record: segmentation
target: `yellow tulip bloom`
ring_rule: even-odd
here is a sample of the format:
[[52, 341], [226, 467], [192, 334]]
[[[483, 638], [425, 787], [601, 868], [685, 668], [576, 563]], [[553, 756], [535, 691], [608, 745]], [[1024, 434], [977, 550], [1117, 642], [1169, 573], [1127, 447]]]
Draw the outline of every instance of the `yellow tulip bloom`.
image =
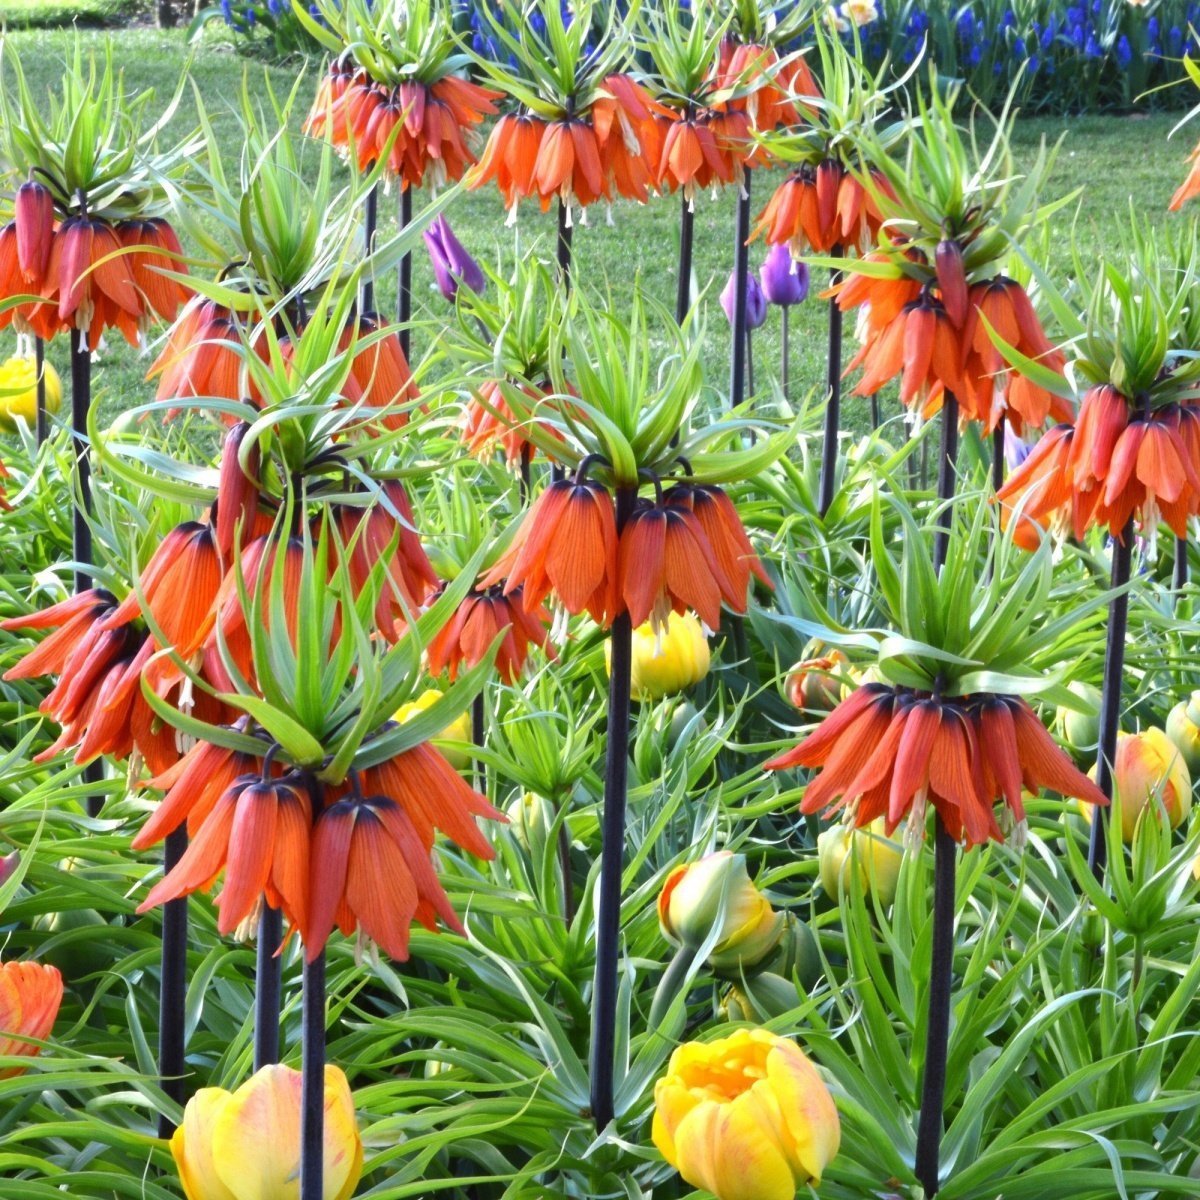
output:
[[[171, 1148], [187, 1200], [298, 1200], [301, 1133], [301, 1073], [281, 1065], [264, 1067], [233, 1093], [219, 1088], [200, 1089], [186, 1105], [182, 1123], [171, 1138]], [[363, 1150], [347, 1078], [338, 1067], [325, 1067], [324, 1194], [327, 1200], [350, 1200], [362, 1174]]]
[[[699, 682], [707, 675], [710, 665], [710, 649], [699, 619], [690, 612], [680, 614], [673, 611], [668, 614], [666, 631], [657, 630], [648, 622], [635, 628], [632, 633], [631, 690], [633, 697], [641, 701], [654, 701], [679, 692]], [[606, 642], [606, 662], [611, 652], [610, 645]]]
[[[464, 712], [433, 738], [434, 744], [457, 771], [465, 771], [471, 766], [471, 755], [468, 748], [472, 743], [472, 729], [470, 712]], [[413, 700], [401, 705], [394, 715], [395, 722], [402, 724], [421, 715], [444, 695], [439, 688], [428, 688]]]
[[[19, 416], [31, 427], [36, 419], [36, 384], [37, 380], [35, 359], [18, 354], [0, 363], [0, 423], [13, 426]], [[44, 367], [45, 377], [45, 403], [47, 412], [52, 414], [57, 412], [61, 406], [62, 388], [60, 377], [52, 366], [47, 362]]]
[[652, 1137], [657, 1148], [688, 1184], [710, 1191], [719, 1200], [793, 1200], [800, 1185], [816, 1184], [840, 1145], [840, 1124], [834, 1101], [815, 1067], [795, 1043], [760, 1029], [747, 1029], [712, 1042], [686, 1042], [673, 1052], [666, 1075], [656, 1083]]
[[[1192, 783], [1186, 762], [1177, 747], [1160, 728], [1148, 728], [1138, 734], [1119, 734], [1113, 768], [1114, 790], [1120, 804], [1122, 841], [1130, 843], [1141, 814], [1161, 800], [1170, 828], [1177, 828], [1190, 813], [1192, 804]], [[1079, 804], [1080, 810], [1090, 825], [1092, 818], [1091, 805]], [[1095, 767], [1088, 775], [1095, 778]]]

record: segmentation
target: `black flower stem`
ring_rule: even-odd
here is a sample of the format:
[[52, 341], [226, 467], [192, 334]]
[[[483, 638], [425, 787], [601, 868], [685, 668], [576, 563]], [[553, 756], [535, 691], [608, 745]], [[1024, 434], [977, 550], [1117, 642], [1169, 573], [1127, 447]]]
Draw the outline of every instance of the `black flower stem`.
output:
[[1188, 557], [1188, 541], [1186, 537], [1177, 537], [1174, 544], [1173, 589], [1179, 595], [1187, 585], [1189, 580]]
[[689, 311], [691, 303], [691, 282], [694, 236], [695, 213], [692, 199], [684, 192], [682, 198], [676, 304], [675, 314], [677, 323], [682, 325]]
[[46, 408], [46, 393], [44, 373], [45, 365], [45, 347], [44, 340], [39, 336], [34, 339], [36, 386], [36, 440], [39, 447], [45, 442], [48, 432], [48, 424]]
[[[565, 922], [568, 927], [572, 924], [576, 911], [571, 864], [571, 837], [565, 816], [559, 826], [557, 841], [557, 851], [563, 886], [563, 909]], [[564, 801], [564, 805], [569, 804], [569, 799]]]
[[731, 363], [730, 402], [735, 409], [743, 403], [746, 393], [746, 365], [748, 341], [747, 318], [747, 284], [749, 269], [748, 241], [750, 232], [752, 172], [748, 168], [744, 175], [744, 182], [737, 198], [734, 256], [734, 309]]
[[[364, 222], [364, 233], [366, 252], [369, 256], [374, 251], [378, 217], [378, 199], [379, 185], [377, 184], [368, 191], [365, 201]], [[369, 273], [364, 274], [362, 288], [361, 309], [364, 314], [375, 310], [373, 274]]]
[[259, 924], [256, 953], [255, 1027], [254, 1070], [279, 1062], [282, 959], [278, 953], [282, 941], [283, 925], [281, 911], [269, 905], [264, 898]]
[[325, 1037], [326, 1001], [325, 954], [323, 950], [312, 962], [306, 963], [303, 974], [301, 1122], [300, 1200], [325, 1200], [323, 1174]]
[[[70, 334], [70, 359], [72, 394], [72, 430], [75, 443], [75, 484], [77, 495], [73, 510], [73, 556], [75, 560], [74, 589], [77, 594], [91, 588], [93, 580], [89, 568], [93, 561], [92, 533], [89, 522], [92, 506], [90, 454], [87, 443], [87, 425], [91, 402], [91, 356], [81, 331], [73, 328]], [[99, 783], [103, 778], [103, 762], [98, 759], [84, 769], [83, 778], [86, 783]], [[91, 794], [86, 801], [86, 811], [90, 817], [98, 817], [103, 805], [103, 796]]]
[[[935, 826], [935, 854], [932, 940], [925, 1059], [914, 1171], [928, 1198], [936, 1195], [939, 1185], [940, 1140], [942, 1136], [952, 982], [955, 904], [956, 845], [938, 813]], [[958, 432], [958, 404], [952, 393], [946, 391], [942, 411], [942, 438], [938, 464], [938, 499], [945, 504], [954, 498]], [[948, 506], [940, 515], [934, 543], [934, 567], [937, 572], [944, 565], [948, 549], [951, 515]]]
[[[405, 359], [411, 363], [411, 339], [409, 326], [412, 310], [412, 255], [411, 250], [402, 255], [398, 270], [398, 313], [400, 325], [399, 336]], [[400, 233], [408, 228], [413, 219], [413, 189], [411, 185], [402, 189], [400, 195]]]
[[570, 221], [569, 204], [560, 197], [558, 202], [556, 252], [561, 284], [565, 293], [569, 293], [571, 284], [572, 250], [573, 227]]
[[532, 449], [530, 443], [524, 443], [521, 448], [519, 484], [520, 488], [520, 498], [522, 507], [527, 506], [530, 498], [531, 484], [531, 471]]
[[1005, 479], [1005, 462], [1004, 457], [1005, 435], [1005, 428], [1003, 420], [992, 433], [992, 448], [991, 479], [994, 493], [999, 491], [1003, 487]]
[[[484, 696], [482, 689], [474, 698], [472, 702], [471, 717], [472, 741], [476, 747], [484, 746], [486, 720]], [[477, 759], [475, 764], [476, 788], [482, 793], [486, 793], [486, 769], [482, 759]]]
[[949, 504], [955, 494], [958, 441], [958, 425], [959, 405], [953, 394], [946, 390], [943, 401], [941, 432], [941, 443], [938, 460], [937, 479], [937, 497], [942, 508], [935, 533], [934, 546], [934, 569], [939, 572], [945, 562], [948, 549], [952, 517]]
[[[842, 363], [843, 314], [835, 296], [829, 302], [827, 380], [827, 396], [824, 419], [819, 489], [819, 509], [821, 516], [825, 516], [834, 499], [840, 412]], [[843, 271], [834, 268], [830, 277], [831, 286], [836, 286], [842, 281]], [[833, 247], [831, 253], [836, 257], [841, 257], [845, 251], [839, 243]]]
[[[593, 995], [593, 1021], [591, 1055], [591, 1107], [596, 1130], [602, 1130], [614, 1119], [614, 1081], [622, 872], [624, 843], [630, 713], [632, 626], [627, 611], [613, 621], [610, 633], [611, 654], [601, 859], [596, 926], [596, 959]], [[636, 487], [618, 487], [616, 495], [616, 525], [619, 534], [631, 514], [637, 493]]]
[[[164, 1093], [181, 1106], [184, 1100], [185, 1040], [185, 1016], [187, 981], [188, 900], [186, 896], [166, 902], [163, 911], [159, 1024], [159, 1072]], [[188, 838], [186, 827], [180, 827], [166, 837], [164, 848], [164, 873], [170, 872], [179, 862], [187, 848]], [[164, 1114], [159, 1114], [158, 1137], [169, 1138], [175, 1130], [175, 1123]]]
[[952, 982], [955, 908], [956, 845], [939, 814], [936, 818], [932, 941], [925, 1059], [916, 1146], [915, 1173], [927, 1197], [935, 1196], [939, 1188], [940, 1141], [942, 1137]]
[[[1112, 764], [1115, 756], [1122, 701], [1122, 682], [1128, 611], [1128, 585], [1131, 575], [1133, 540], [1133, 522], [1131, 517], [1122, 532], [1120, 541], [1114, 540], [1112, 551], [1111, 586], [1115, 593], [1110, 601], [1099, 718], [1100, 735], [1096, 768], [1096, 784], [1111, 801], [1113, 793]], [[1093, 814], [1089, 845], [1088, 864], [1097, 879], [1103, 879], [1106, 862], [1108, 812], [1101, 809]]]
[[790, 306], [784, 305], [781, 310], [781, 388], [786, 399], [789, 388], [790, 362], [789, 323]]
[[878, 394], [874, 393], [869, 397], [870, 413], [872, 429], [879, 429], [881, 422], [881, 415]]

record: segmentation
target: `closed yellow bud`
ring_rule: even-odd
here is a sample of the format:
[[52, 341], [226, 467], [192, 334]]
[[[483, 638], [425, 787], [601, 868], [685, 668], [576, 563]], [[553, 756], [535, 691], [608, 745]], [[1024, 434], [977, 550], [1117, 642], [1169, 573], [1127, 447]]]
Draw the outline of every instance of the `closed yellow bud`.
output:
[[826, 893], [836, 899], [849, 882], [849, 872], [856, 868], [864, 893], [874, 894], [883, 906], [890, 905], [894, 899], [903, 856], [903, 846], [887, 838], [884, 819], [880, 818], [860, 830], [839, 823], [818, 835], [818, 858], [821, 883]]
[[687, 1042], [673, 1052], [666, 1075], [656, 1083], [652, 1137], [657, 1148], [688, 1184], [711, 1192], [719, 1200], [793, 1200], [801, 1186], [817, 1183], [840, 1145], [840, 1124], [833, 1098], [815, 1067], [795, 1043], [762, 1029], [746, 1029], [709, 1043]]
[[[469, 748], [473, 744], [470, 712], [464, 712], [433, 738], [434, 742], [455, 743], [451, 745], [439, 745], [438, 748], [455, 769], [461, 772], [467, 770], [472, 762]], [[444, 695], [438, 688], [428, 688], [410, 702], [402, 704], [394, 715], [394, 720], [401, 725], [426, 711]]]
[[[1161, 801], [1171, 828], [1177, 828], [1190, 813], [1192, 801], [1192, 784], [1187, 765], [1176, 746], [1161, 729], [1151, 728], [1137, 734], [1119, 734], [1113, 768], [1114, 791], [1121, 807], [1121, 831], [1123, 841], [1130, 842], [1142, 813]], [[1079, 808], [1088, 824], [1092, 819], [1092, 806], [1081, 802]], [[1095, 777], [1095, 767], [1088, 775]]]
[[[669, 615], [666, 632], [658, 632], [647, 622], [632, 631], [631, 693], [637, 700], [652, 701], [680, 692], [698, 683], [707, 675], [710, 665], [710, 649], [699, 619], [690, 612], [681, 615], [672, 611]], [[606, 658], [609, 653], [606, 642]]]
[[1182, 701], [1173, 707], [1168, 715], [1165, 728], [1167, 735], [1178, 749], [1188, 767], [1190, 775], [1194, 778], [1200, 773], [1200, 690], [1192, 692], [1187, 701]]
[[[36, 364], [34, 358], [23, 356], [12, 356], [0, 364], [0, 424], [15, 426], [17, 417], [22, 419], [32, 427], [36, 420], [37, 381]], [[47, 361], [44, 365], [45, 405], [47, 413], [57, 413], [61, 405], [62, 395], [61, 380], [54, 368]]]
[[[187, 1200], [298, 1200], [301, 1132], [301, 1073], [281, 1065], [264, 1067], [232, 1093], [220, 1088], [201, 1088], [186, 1105], [182, 1122], [171, 1139], [171, 1148]], [[323, 1193], [327, 1200], [349, 1200], [362, 1175], [363, 1151], [348, 1082], [339, 1067], [325, 1067], [324, 1158]]]
[[505, 814], [510, 823], [510, 829], [519, 844], [528, 851], [533, 843], [544, 842], [555, 821], [554, 806], [545, 798], [527, 790], [514, 799], [505, 809]]
[[717, 936], [707, 962], [716, 970], [740, 970], [761, 961], [778, 945], [783, 931], [783, 920], [749, 878], [744, 856], [720, 850], [693, 863], [676, 867], [669, 875], [659, 896], [658, 907], [661, 928], [668, 939], [692, 950], [698, 949], [716, 928]]

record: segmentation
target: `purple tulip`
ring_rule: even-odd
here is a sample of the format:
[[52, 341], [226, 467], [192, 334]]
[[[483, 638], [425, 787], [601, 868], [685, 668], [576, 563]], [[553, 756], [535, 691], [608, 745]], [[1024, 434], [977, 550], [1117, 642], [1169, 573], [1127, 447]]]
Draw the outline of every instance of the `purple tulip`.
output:
[[761, 288], [768, 303], [784, 307], [788, 307], [803, 302], [807, 297], [809, 289], [809, 271], [807, 265], [793, 258], [787, 245], [782, 243], [773, 247], [760, 268]]
[[15, 872], [20, 864], [19, 852], [14, 850], [8, 855], [0, 859], [0, 885], [3, 885]]
[[431, 259], [439, 290], [449, 302], [455, 299], [459, 285], [464, 284], [474, 292], [481, 293], [485, 285], [485, 278], [481, 267], [470, 255], [454, 235], [448, 222], [444, 216], [439, 216], [423, 234]]
[[[756, 276], [748, 273], [746, 279], [746, 324], [748, 329], [758, 328], [765, 322], [767, 311], [767, 301]], [[720, 296], [720, 301], [724, 312], [731, 324], [734, 320], [734, 292], [736, 276], [736, 271], [731, 274], [727, 283]]]

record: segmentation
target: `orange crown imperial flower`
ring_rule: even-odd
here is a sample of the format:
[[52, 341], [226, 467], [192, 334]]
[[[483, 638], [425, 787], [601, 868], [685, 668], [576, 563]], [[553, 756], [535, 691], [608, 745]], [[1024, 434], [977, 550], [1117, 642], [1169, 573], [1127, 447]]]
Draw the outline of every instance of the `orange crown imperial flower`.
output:
[[[753, 239], [765, 233], [768, 245], [789, 244], [795, 257], [810, 253], [824, 254], [838, 247], [862, 247], [875, 242], [883, 220], [877, 201], [860, 180], [836, 160], [825, 160], [816, 165], [803, 164], [780, 184], [761, 213], [751, 235]], [[875, 186], [886, 194], [891, 191], [885, 176], [873, 172]]]
[[1025, 820], [1021, 789], [1037, 794], [1044, 787], [1101, 806], [1109, 801], [1054, 742], [1025, 700], [1015, 696], [980, 694], [949, 698], [884, 684], [866, 684], [837, 706], [806, 739], [765, 765], [770, 770], [801, 766], [821, 768], [806, 790], [800, 811], [808, 813], [846, 808], [852, 825], [863, 828], [883, 816], [888, 835], [907, 817], [910, 831], [923, 836], [927, 805], [932, 804], [952, 836], [970, 846], [1003, 839], [992, 809], [1002, 801], [1017, 822]]
[[497, 674], [507, 683], [512, 683], [521, 673], [528, 658], [530, 646], [537, 646], [553, 658], [554, 652], [549, 643], [549, 614], [541, 605], [531, 613], [525, 610], [521, 587], [506, 596], [498, 585], [481, 590], [474, 590], [459, 604], [451, 618], [431, 640], [426, 650], [430, 673], [437, 676], [446, 670], [451, 681], [455, 680], [461, 668], [471, 669], [484, 659], [491, 644], [502, 631], [505, 635], [495, 659]]
[[[40, 963], [12, 961], [0, 964], [0, 1055], [34, 1057], [40, 1049], [25, 1038], [43, 1042], [49, 1037], [60, 1008], [64, 990], [62, 976], [55, 966]], [[0, 1080], [16, 1077], [22, 1073], [22, 1067], [10, 1067], [0, 1070]]]

